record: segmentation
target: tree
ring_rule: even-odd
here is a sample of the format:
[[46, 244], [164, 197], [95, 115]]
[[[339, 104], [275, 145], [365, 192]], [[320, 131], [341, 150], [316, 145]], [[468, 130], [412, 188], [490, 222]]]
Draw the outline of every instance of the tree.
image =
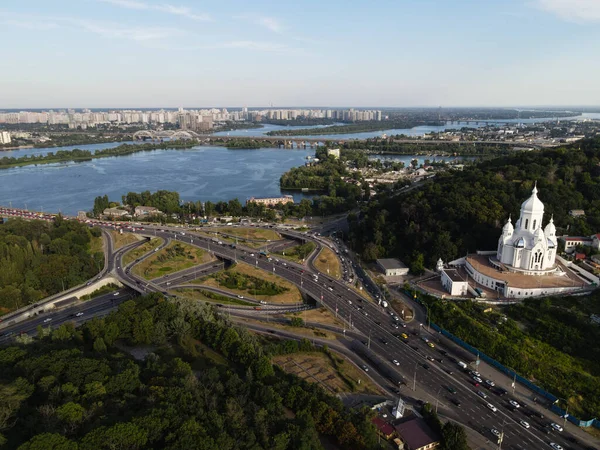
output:
[[466, 433], [463, 427], [455, 423], [449, 421], [442, 427], [443, 443], [442, 450], [470, 450], [470, 447], [468, 446]]
[[424, 258], [423, 254], [419, 252], [415, 252], [411, 261], [410, 266], [410, 270], [413, 274], [418, 275], [422, 274], [425, 270], [424, 265]]
[[59, 434], [53, 433], [44, 433], [35, 436], [29, 440], [29, 441], [18, 447], [18, 450], [77, 450], [78, 446], [76, 442], [74, 442]]
[[69, 402], [57, 408], [56, 413], [59, 420], [64, 423], [67, 429], [72, 432], [83, 420], [84, 416], [85, 410], [82, 406], [73, 402]]
[[96, 352], [101, 353], [105, 353], [107, 350], [107, 348], [103, 338], [99, 337], [94, 341], [93, 347]]

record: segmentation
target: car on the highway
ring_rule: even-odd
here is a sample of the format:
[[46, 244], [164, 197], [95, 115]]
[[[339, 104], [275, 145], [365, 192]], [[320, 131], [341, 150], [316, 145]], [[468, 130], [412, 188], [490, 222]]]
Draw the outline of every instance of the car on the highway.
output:
[[487, 403], [487, 408], [494, 412], [497, 412], [497, 408], [493, 405], [491, 403]]
[[435, 346], [432, 342], [428, 342], [427, 345], [431, 348], [435, 348]]
[[430, 366], [428, 364], [424, 363], [423, 365], [422, 363], [422, 367], [427, 370], [429, 370]]
[[490, 430], [493, 435], [497, 437], [500, 437], [501, 433], [500, 431], [494, 428], [493, 428]]
[[555, 430], [561, 432], [563, 431], [563, 427], [559, 425], [558, 424], [554, 422], [549, 425]]
[[453, 375], [454, 372], [450, 369], [445, 369], [445, 370], [449, 375]]
[[434, 358], [428, 355], [426, 357], [427, 361], [428, 360], [432, 362], [436, 361], [434, 359]]
[[524, 420], [519, 420], [519, 424], [525, 428], [528, 429], [530, 428], [530, 424]]
[[560, 445], [556, 443], [552, 442], [549, 443], [549, 444], [553, 449], [558, 450], [563, 450], [563, 447]]
[[504, 396], [504, 395], [508, 394], [508, 391], [506, 389], [498, 387], [495, 387], [493, 390], [494, 393], [500, 396]]
[[405, 333], [401, 333], [401, 337], [406, 340], [410, 339], [409, 338], [407, 334]]
[[459, 407], [461, 406], [461, 402], [457, 399], [456, 398], [452, 398], [451, 401], [455, 406]]
[[510, 399], [512, 400], [509, 400], [509, 404], [515, 407], [516, 408], [520, 408], [520, 404], [514, 400]]
[[490, 387], [494, 387], [495, 385], [495, 383], [491, 380], [487, 379], [484, 381], [486, 385]]
[[116, 292], [112, 295], [114, 296], [118, 296], [119, 294], [119, 292]]
[[392, 322], [391, 327], [395, 329], [399, 329], [399, 325], [395, 323], [393, 323]]
[[481, 374], [479, 372], [472, 370], [468, 373], [473, 377], [477, 377], [480, 378], [481, 376]]
[[488, 398], [487, 397], [487, 393], [486, 395], [483, 391], [478, 391], [477, 394], [484, 399]]
[[388, 343], [388, 342], [385, 338], [381, 338], [380, 340], [382, 344], [387, 345]]
[[370, 371], [369, 370], [369, 369], [366, 365], [362, 365], [362, 369], [366, 372]]
[[474, 382], [478, 383], [476, 384], [480, 384], [482, 383], [482, 379], [477, 376], [473, 376], [472, 378]]
[[42, 322], [47, 323], [49, 322], [52, 321], [52, 318], [47, 318]]
[[394, 365], [398, 366], [401, 364], [395, 359], [393, 359], [392, 362]]
[[74, 316], [79, 317], [84, 315], [84, 314], [83, 312], [79, 312]]
[[452, 386], [448, 385], [446, 388], [450, 393], [455, 394], [457, 393], [456, 389]]

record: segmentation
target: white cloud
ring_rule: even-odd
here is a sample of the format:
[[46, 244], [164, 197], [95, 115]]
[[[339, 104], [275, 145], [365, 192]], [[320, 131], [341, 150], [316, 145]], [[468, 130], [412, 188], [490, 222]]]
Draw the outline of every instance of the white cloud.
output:
[[42, 21], [27, 19], [12, 19], [4, 20], [0, 21], [0, 24], [10, 26], [21, 28], [34, 31], [43, 31], [60, 28], [58, 24], [53, 22]]
[[151, 10], [184, 17], [198, 21], [210, 21], [211, 19], [208, 14], [198, 14], [193, 12], [190, 8], [183, 6], [179, 6], [168, 4], [154, 4], [133, 0], [98, 0], [98, 1], [111, 4], [123, 8], [137, 10]]
[[539, 8], [552, 13], [565, 20], [577, 22], [592, 22], [600, 21], [600, 0], [536, 0], [536, 4]]
[[102, 23], [85, 20], [75, 19], [69, 19], [68, 22], [87, 31], [109, 38], [116, 39], [127, 39], [141, 42], [146, 41], [161, 40], [172, 36], [178, 33], [177, 30], [167, 28], [147, 27], [133, 27], [107, 23]]
[[277, 19], [273, 17], [260, 15], [256, 14], [245, 14], [243, 15], [235, 16], [235, 18], [249, 21], [255, 24], [265, 28], [272, 32], [277, 33], [282, 33], [285, 28], [281, 22]]

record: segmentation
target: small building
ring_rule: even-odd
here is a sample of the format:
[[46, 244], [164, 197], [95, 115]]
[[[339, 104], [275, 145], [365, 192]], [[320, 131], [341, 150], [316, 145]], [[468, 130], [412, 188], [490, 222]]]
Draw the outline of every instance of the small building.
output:
[[384, 259], [377, 259], [377, 263], [384, 275], [389, 276], [404, 276], [408, 274], [409, 269], [400, 260], [393, 258], [388, 258]]
[[580, 209], [574, 209], [576, 210], [571, 210], [569, 211], [569, 215], [573, 217], [580, 217], [585, 216], [585, 211]]
[[126, 210], [117, 208], [108, 208], [103, 211], [103, 215], [107, 216], [108, 217], [122, 217], [130, 215], [128, 214], [130, 213]]
[[338, 148], [334, 149], [327, 149], [327, 155], [330, 156], [334, 156], [335, 159], [339, 159], [340, 157], [340, 149]]
[[373, 417], [372, 422], [376, 428], [378, 433], [385, 439], [388, 440], [394, 436], [396, 432], [395, 428], [391, 425], [379, 417]]
[[136, 206], [135, 209], [134, 213], [136, 217], [161, 214], [163, 213], [156, 207], [142, 206]]
[[440, 271], [441, 277], [441, 283], [444, 288], [448, 291], [451, 296], [466, 296], [468, 291], [468, 283], [460, 274], [458, 270], [446, 268], [442, 268]]
[[586, 259], [586, 257], [585, 253], [575, 253], [574, 255], [574, 259], [577, 261], [582, 261]]
[[289, 195], [285, 195], [281, 197], [252, 197], [247, 200], [245, 204], [253, 203], [262, 204], [268, 206], [272, 206], [282, 203], [280, 204], [294, 203], [293, 196]]
[[558, 238], [564, 242], [565, 250], [566, 253], [571, 253], [575, 251], [576, 247], [581, 246], [592, 246], [593, 242], [593, 239], [588, 237], [583, 237], [563, 236]]
[[600, 234], [596, 234], [592, 236], [592, 240], [591, 247], [596, 250], [600, 250]]
[[427, 424], [422, 418], [413, 418], [395, 426], [396, 431], [403, 442], [404, 442], [404, 450], [427, 450], [436, 448], [440, 445], [441, 439]]
[[77, 219], [80, 220], [87, 220], [87, 213], [84, 211], [78, 211], [77, 214]]

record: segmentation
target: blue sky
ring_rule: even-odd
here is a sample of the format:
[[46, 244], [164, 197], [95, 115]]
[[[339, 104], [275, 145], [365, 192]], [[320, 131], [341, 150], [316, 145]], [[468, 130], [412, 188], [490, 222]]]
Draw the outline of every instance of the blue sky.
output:
[[311, 0], [247, 1], [225, 0], [214, 2], [183, 0], [1, 0], [0, 5], [0, 108], [207, 106], [307, 106], [495, 106], [600, 105], [600, 0]]

